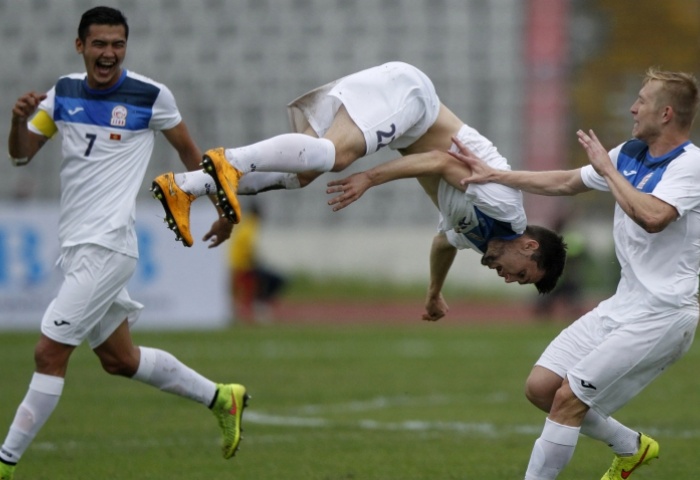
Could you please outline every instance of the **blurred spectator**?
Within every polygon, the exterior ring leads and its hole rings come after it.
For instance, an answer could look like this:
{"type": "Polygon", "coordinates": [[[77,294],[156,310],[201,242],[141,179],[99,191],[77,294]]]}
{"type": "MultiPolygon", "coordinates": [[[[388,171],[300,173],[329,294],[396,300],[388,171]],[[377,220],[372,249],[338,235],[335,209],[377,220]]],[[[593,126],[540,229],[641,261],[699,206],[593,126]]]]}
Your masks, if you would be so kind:
{"type": "Polygon", "coordinates": [[[263,219],[262,212],[259,203],[255,202],[250,204],[247,212],[233,230],[229,248],[230,286],[230,293],[234,321],[241,321],[249,324],[270,322],[273,318],[274,303],[288,282],[284,276],[263,263],[258,250],[260,226],[263,219]]]}

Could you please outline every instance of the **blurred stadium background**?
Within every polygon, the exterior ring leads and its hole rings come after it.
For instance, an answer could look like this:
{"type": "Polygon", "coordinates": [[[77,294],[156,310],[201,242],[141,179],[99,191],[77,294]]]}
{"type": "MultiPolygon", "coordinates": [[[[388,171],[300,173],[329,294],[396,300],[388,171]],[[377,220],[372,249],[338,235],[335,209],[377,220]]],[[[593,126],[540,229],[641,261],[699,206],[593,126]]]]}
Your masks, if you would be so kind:
{"type": "MultiPolygon", "coordinates": [[[[60,75],[83,70],[82,60],[72,48],[81,12],[103,2],[124,10],[131,27],[126,67],[165,83],[174,93],[189,128],[202,149],[248,144],[287,131],[286,103],[311,88],[354,71],[395,59],[411,63],[424,70],[433,79],[442,101],[468,123],[490,138],[515,168],[574,168],[587,162],[573,134],[579,128],[593,128],[609,148],[627,138],[632,127],[628,110],[639,88],[641,76],[650,65],[699,73],[700,43],[700,0],[415,0],[201,0],[116,0],[109,2],[78,0],[0,0],[0,36],[3,45],[0,75],[0,131],[9,132],[10,111],[16,98],[27,90],[47,90],[60,75]]],[[[292,192],[271,192],[259,196],[267,215],[262,245],[269,262],[289,272],[306,272],[315,276],[365,276],[396,282],[426,282],[428,250],[437,220],[434,208],[414,180],[398,182],[373,190],[349,209],[334,214],[326,204],[324,177],[308,188],[292,192]]],[[[608,195],[593,194],[575,199],[526,198],[530,221],[552,227],[565,226],[583,234],[597,268],[587,286],[590,290],[606,289],[615,284],[609,229],[612,203],[608,195]]],[[[23,213],[54,207],[58,197],[59,141],[50,142],[29,166],[17,170],[4,161],[0,167],[0,220],[16,225],[23,213]]],[[[462,253],[448,280],[467,291],[484,287],[522,296],[535,296],[534,290],[502,285],[499,279],[478,265],[478,255],[462,253]]],[[[182,167],[165,140],[158,143],[141,191],[139,220],[163,231],[148,190],[153,176],[182,167]]],[[[0,243],[0,288],[23,266],[14,265],[14,258],[22,255],[5,236],[0,243]]],[[[184,262],[205,252],[202,241],[187,251],[169,239],[163,262],[184,262]]],[[[195,239],[201,236],[214,217],[212,207],[202,204],[203,223],[195,226],[195,239]]],[[[359,161],[350,172],[391,158],[390,151],[359,161]]],[[[220,271],[196,279],[209,290],[218,288],[220,271]]],[[[208,262],[224,264],[225,248],[216,254],[206,253],[208,262]]]]}

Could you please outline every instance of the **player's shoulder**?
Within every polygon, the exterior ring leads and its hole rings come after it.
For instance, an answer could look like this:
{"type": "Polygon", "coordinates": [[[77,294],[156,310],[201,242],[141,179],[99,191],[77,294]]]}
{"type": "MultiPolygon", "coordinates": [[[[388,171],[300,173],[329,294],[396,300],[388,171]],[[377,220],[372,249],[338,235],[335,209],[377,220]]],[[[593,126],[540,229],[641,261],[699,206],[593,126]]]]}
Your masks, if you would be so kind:
{"type": "Polygon", "coordinates": [[[56,82],[57,86],[61,85],[72,84],[80,85],[86,78],[87,74],[85,72],[79,73],[81,72],[74,72],[76,73],[71,73],[60,76],[56,82]]]}
{"type": "Polygon", "coordinates": [[[73,72],[75,73],[71,73],[63,75],[59,77],[59,80],[67,79],[68,80],[83,80],[86,78],[87,74],[86,72],[73,72]]]}
{"type": "Polygon", "coordinates": [[[648,149],[647,143],[635,138],[631,138],[620,145],[619,148],[622,153],[632,158],[636,158],[640,156],[645,154],[648,149]]]}
{"type": "Polygon", "coordinates": [[[690,155],[696,157],[700,156],[700,148],[696,145],[691,142],[684,146],[684,151],[690,155]]]}
{"type": "Polygon", "coordinates": [[[682,151],[679,155],[677,159],[680,161],[676,162],[671,162],[681,165],[685,168],[692,170],[696,176],[700,176],[700,148],[690,141],[689,143],[683,146],[682,151]]]}
{"type": "Polygon", "coordinates": [[[167,87],[164,83],[157,81],[150,77],[130,70],[126,70],[126,77],[132,81],[140,82],[154,86],[160,89],[167,89],[167,87]]]}

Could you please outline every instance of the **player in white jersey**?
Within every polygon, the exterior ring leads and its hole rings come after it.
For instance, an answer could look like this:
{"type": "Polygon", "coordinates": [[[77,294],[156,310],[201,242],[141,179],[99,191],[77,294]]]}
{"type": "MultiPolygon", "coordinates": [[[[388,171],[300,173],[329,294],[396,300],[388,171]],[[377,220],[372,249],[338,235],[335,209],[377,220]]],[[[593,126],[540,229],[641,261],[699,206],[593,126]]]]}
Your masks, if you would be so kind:
{"type": "MultiPolygon", "coordinates": [[[[61,133],[63,160],[60,173],[61,187],[59,234],[64,281],[56,297],[48,307],[41,323],[41,336],[35,348],[35,373],[0,450],[0,480],[11,480],[17,463],[58,403],[71,354],[78,345],[86,340],[107,373],[128,377],[211,407],[224,436],[223,454],[227,458],[233,455],[239,443],[241,416],[247,394],[244,386],[236,384],[216,384],[183,364],[172,355],[159,349],[135,346],[130,336],[130,324],[136,321],[143,306],[130,298],[125,286],[135,270],[138,256],[135,228],[135,200],[153,149],[155,131],[161,131],[188,168],[197,168],[201,154],[182,120],[171,92],[163,85],[122,68],[128,37],[128,24],[120,11],[106,7],[96,7],[85,12],[81,18],[75,45],[85,64],[86,73],[62,76],[46,95],[32,92],[21,96],[14,105],[8,147],[14,165],[27,164],[55,133],[61,133]]],[[[224,219],[218,219],[207,234],[215,247],[229,237],[232,226],[224,219]]]]}
{"type": "MultiPolygon", "coordinates": [[[[507,162],[490,142],[463,122],[441,103],[429,78],[417,68],[401,62],[392,62],[352,74],[311,91],[290,104],[289,113],[294,133],[282,135],[240,148],[209,150],[204,157],[205,171],[161,175],[153,182],[157,197],[163,202],[168,218],[173,218],[181,235],[188,223],[189,203],[193,198],[209,193],[210,173],[215,180],[220,203],[231,221],[236,222],[240,217],[236,194],[253,194],[275,188],[298,188],[306,185],[326,171],[341,171],[353,162],[386,146],[400,151],[404,157],[388,164],[392,179],[430,176],[420,180],[425,190],[440,206],[444,222],[431,250],[431,285],[424,319],[437,320],[448,311],[440,290],[457,248],[469,247],[483,254],[483,263],[493,269],[507,282],[534,283],[542,294],[553,289],[565,262],[565,246],[560,236],[542,227],[527,227],[520,191],[500,186],[473,187],[466,194],[459,181],[467,172],[466,167],[446,153],[453,146],[452,137],[457,136],[489,153],[499,166],[507,166],[507,162]],[[179,196],[163,196],[162,191],[182,189],[179,196]]],[[[339,210],[350,197],[340,194],[332,203],[339,210]]]]}
{"type": "Polygon", "coordinates": [[[493,182],[543,195],[573,195],[593,189],[611,192],[616,201],[614,220],[615,249],[621,268],[621,277],[615,294],[576,321],[551,342],[534,367],[527,381],[527,396],[533,404],[549,413],[542,434],[535,444],[525,478],[529,480],[554,479],[570,460],[580,432],[609,444],[617,455],[602,480],[626,480],[636,468],[659,456],[658,442],[619,423],[610,416],[633,398],[691,347],[698,320],[698,281],[700,257],[700,150],[689,141],[690,130],[700,104],[697,80],[690,74],[649,69],[637,99],[630,109],[634,120],[633,139],[607,152],[592,131],[578,131],[578,138],[592,164],[576,170],[541,172],[515,172],[493,169],[462,145],[454,156],[470,166],[472,173],[463,183],[493,182]]]}

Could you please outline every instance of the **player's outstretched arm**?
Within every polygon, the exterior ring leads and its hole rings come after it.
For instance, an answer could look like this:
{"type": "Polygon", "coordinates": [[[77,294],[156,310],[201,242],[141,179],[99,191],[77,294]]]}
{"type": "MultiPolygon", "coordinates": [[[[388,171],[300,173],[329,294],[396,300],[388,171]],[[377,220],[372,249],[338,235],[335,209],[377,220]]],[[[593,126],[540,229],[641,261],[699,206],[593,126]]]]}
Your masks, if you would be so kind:
{"type": "Polygon", "coordinates": [[[352,175],[343,179],[328,182],[326,193],[331,194],[338,194],[327,203],[333,207],[333,211],[341,210],[361,197],[364,192],[369,188],[399,179],[423,177],[433,175],[438,176],[443,174],[447,160],[453,161],[446,152],[438,151],[432,151],[423,153],[408,155],[394,159],[363,172],[352,175]]]}
{"type": "Polygon", "coordinates": [[[544,196],[566,196],[575,195],[589,190],[581,179],[580,169],[570,170],[536,171],[522,171],[500,170],[492,168],[472,152],[454,136],[453,141],[459,148],[458,152],[449,151],[451,155],[468,166],[471,170],[471,174],[461,180],[462,185],[474,183],[478,184],[491,182],[501,184],[509,187],[544,196]]]}
{"type": "Polygon", "coordinates": [[[442,295],[442,289],[447,275],[457,253],[457,249],[449,243],[445,234],[441,233],[434,237],[430,253],[430,280],[425,305],[425,312],[422,317],[423,320],[430,321],[435,321],[445,316],[449,310],[449,308],[442,295]]]}

